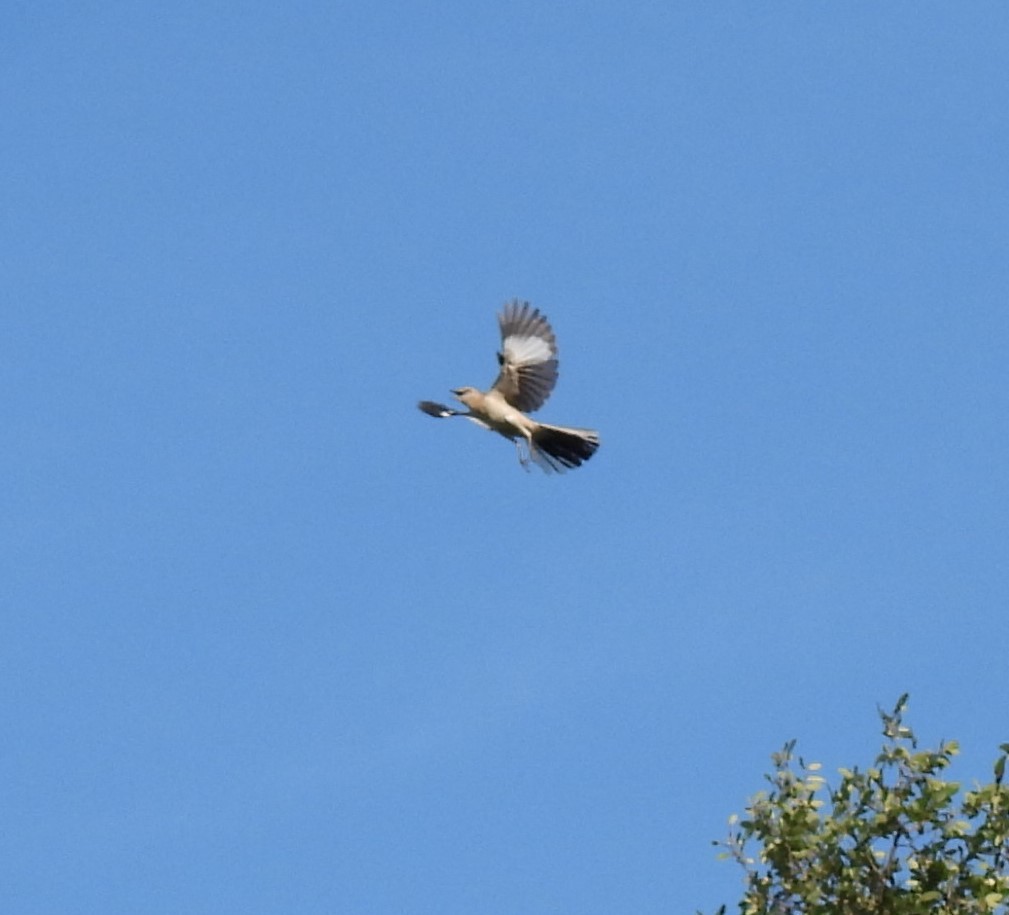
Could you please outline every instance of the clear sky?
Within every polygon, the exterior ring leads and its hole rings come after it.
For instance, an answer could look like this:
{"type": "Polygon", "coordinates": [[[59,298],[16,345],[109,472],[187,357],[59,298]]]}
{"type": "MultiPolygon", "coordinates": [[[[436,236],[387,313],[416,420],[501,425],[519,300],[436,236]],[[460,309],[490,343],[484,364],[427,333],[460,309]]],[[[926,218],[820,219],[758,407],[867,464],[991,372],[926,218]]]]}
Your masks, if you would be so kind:
{"type": "Polygon", "coordinates": [[[911,692],[910,722],[923,740],[960,739],[962,777],[984,779],[1008,728],[1005,650],[1009,593],[1009,8],[1004,3],[462,2],[4,4],[0,16],[0,411],[0,808],[0,892],[10,913],[685,913],[739,900],[741,875],[712,848],[787,738],[826,768],[869,762],[880,742],[876,708],[911,692]],[[600,429],[603,445],[590,464],[560,477],[522,471],[512,445],[465,422],[428,419],[414,405],[494,378],[498,308],[518,296],[547,313],[560,342],[561,380],[540,418],[600,429]]]}

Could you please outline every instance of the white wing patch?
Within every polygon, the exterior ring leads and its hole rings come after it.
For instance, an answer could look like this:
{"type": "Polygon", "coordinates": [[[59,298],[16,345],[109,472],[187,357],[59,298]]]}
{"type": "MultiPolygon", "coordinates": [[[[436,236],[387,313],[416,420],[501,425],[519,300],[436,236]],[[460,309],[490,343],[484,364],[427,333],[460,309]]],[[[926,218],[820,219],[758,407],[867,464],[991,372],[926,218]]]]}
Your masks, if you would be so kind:
{"type": "Polygon", "coordinates": [[[504,342],[504,350],[510,362],[517,364],[531,364],[544,362],[552,358],[552,352],[549,343],[540,337],[536,336],[510,336],[504,342]]]}

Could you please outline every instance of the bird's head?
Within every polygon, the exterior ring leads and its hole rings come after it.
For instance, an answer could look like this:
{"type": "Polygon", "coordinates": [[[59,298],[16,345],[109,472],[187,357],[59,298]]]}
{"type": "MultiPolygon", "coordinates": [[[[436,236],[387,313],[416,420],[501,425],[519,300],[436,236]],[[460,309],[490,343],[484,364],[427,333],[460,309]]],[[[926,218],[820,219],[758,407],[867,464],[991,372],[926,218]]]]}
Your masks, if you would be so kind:
{"type": "Polygon", "coordinates": [[[474,407],[482,395],[478,390],[472,387],[467,386],[454,389],[451,392],[458,400],[470,408],[474,407]]]}

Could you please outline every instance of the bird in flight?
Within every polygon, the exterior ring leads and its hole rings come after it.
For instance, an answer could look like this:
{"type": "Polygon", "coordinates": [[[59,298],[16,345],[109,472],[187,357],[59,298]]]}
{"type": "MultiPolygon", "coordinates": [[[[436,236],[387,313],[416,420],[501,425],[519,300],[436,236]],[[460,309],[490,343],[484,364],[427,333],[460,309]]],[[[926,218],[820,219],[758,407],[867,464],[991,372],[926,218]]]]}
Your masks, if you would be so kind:
{"type": "Polygon", "coordinates": [[[546,472],[560,472],[579,466],[593,455],[599,446],[599,435],[595,430],[550,425],[533,420],[526,415],[539,409],[551,394],[558,376],[557,348],[554,333],[545,316],[527,302],[513,300],[505,305],[498,317],[502,341],[501,350],[498,354],[499,374],[490,389],[484,392],[472,387],[453,388],[452,394],[469,409],[461,411],[430,401],[419,401],[419,409],[431,416],[440,418],[461,416],[514,442],[521,465],[528,470],[530,463],[534,463],[546,472]]]}

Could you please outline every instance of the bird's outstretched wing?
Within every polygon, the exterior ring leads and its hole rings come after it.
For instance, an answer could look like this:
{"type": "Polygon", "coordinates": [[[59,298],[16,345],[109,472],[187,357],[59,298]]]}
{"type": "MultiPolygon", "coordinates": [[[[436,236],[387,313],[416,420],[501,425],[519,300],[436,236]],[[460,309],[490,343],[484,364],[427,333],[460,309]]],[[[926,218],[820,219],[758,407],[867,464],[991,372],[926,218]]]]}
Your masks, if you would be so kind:
{"type": "Polygon", "coordinates": [[[546,318],[528,303],[514,300],[506,304],[498,317],[502,340],[502,348],[498,356],[500,372],[492,387],[501,394],[510,405],[524,412],[533,412],[544,404],[552,391],[558,376],[557,348],[554,334],[546,318]]]}

